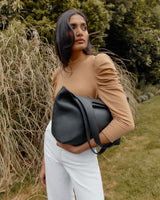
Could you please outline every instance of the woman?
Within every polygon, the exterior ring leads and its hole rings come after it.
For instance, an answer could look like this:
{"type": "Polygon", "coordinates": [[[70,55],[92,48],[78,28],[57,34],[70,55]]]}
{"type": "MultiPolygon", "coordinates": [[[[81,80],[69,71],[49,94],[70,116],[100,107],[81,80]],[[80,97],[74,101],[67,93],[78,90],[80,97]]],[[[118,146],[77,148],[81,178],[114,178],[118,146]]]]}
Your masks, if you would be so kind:
{"type": "MultiPolygon", "coordinates": [[[[92,55],[92,53],[87,26],[87,20],[83,13],[72,10],[68,10],[59,17],[55,32],[55,45],[57,54],[61,63],[54,74],[53,82],[54,94],[54,99],[60,89],[64,86],[73,93],[82,96],[94,98],[100,98],[109,108],[113,117],[113,119],[109,125],[103,129],[99,135],[102,144],[106,144],[114,141],[134,128],[134,124],[131,112],[123,90],[120,84],[115,67],[110,57],[105,54],[92,55]]],[[[48,200],[74,200],[73,188],[77,199],[78,200],[86,200],[90,199],[95,200],[104,200],[102,181],[96,154],[92,153],[87,142],[79,146],[75,146],[64,144],[57,142],[51,133],[51,121],[47,127],[45,134],[44,147],[44,157],[40,174],[40,177],[42,185],[47,187],[48,200]]],[[[95,141],[91,138],[91,147],[96,147],[95,141]]]]}

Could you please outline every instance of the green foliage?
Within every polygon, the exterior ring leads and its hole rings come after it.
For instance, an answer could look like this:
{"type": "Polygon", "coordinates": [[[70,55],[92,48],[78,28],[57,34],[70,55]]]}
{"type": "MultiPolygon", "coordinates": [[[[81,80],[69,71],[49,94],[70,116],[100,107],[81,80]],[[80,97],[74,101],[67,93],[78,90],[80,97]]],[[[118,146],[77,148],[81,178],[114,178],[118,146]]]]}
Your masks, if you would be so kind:
{"type": "Polygon", "coordinates": [[[61,0],[63,1],[55,0],[51,0],[35,1],[29,0],[31,1],[24,0],[22,6],[23,4],[23,9],[21,12],[21,14],[25,20],[35,26],[37,26],[37,29],[40,35],[48,38],[49,43],[53,43],[54,30],[57,19],[64,11],[71,9],[80,10],[85,13],[88,19],[89,25],[89,31],[92,35],[91,38],[93,45],[97,46],[98,47],[104,43],[103,37],[107,36],[104,33],[106,29],[109,29],[109,22],[111,18],[110,14],[105,8],[104,2],[100,0],[91,1],[91,0],[84,1],[76,0],[66,0],[61,0]]]}
{"type": "Polygon", "coordinates": [[[127,33],[125,40],[126,42],[128,41],[129,50],[128,53],[127,57],[131,59],[131,64],[136,70],[139,76],[139,80],[144,77],[146,80],[146,82],[154,83],[158,83],[160,79],[160,67],[159,69],[160,63],[160,39],[159,41],[160,30],[156,29],[154,24],[152,20],[152,11],[151,7],[150,7],[142,1],[136,2],[136,3],[134,7],[128,15],[127,18],[128,18],[133,21],[130,23],[126,22],[125,26],[127,33]]]}
{"type": "Polygon", "coordinates": [[[128,31],[128,33],[127,37],[131,39],[132,43],[128,41],[130,48],[130,49],[128,53],[128,57],[131,56],[130,60],[132,64],[132,65],[136,70],[139,75],[139,79],[140,81],[143,77],[146,81],[146,83],[150,82],[151,83],[158,83],[160,79],[160,42],[159,40],[160,30],[150,29],[146,30],[142,30],[138,32],[133,32],[133,30],[128,31]]]}
{"type": "Polygon", "coordinates": [[[23,4],[23,9],[21,12],[21,14],[25,20],[35,26],[37,26],[38,33],[42,36],[47,37],[49,43],[53,43],[54,30],[57,19],[63,12],[70,9],[81,10],[87,15],[89,24],[89,32],[91,33],[95,33],[93,34],[97,36],[92,37],[92,40],[93,44],[99,46],[103,44],[103,40],[104,34],[106,27],[108,30],[109,26],[110,16],[107,10],[105,10],[104,3],[100,0],[91,1],[91,0],[84,1],[76,0],[64,0],[58,1],[60,0],[54,0],[32,1],[24,0],[22,6],[23,4]]]}
{"type": "Polygon", "coordinates": [[[103,38],[107,36],[108,35],[104,34],[106,29],[108,30],[110,27],[109,23],[111,19],[111,15],[105,8],[104,2],[99,0],[93,0],[95,1],[89,0],[82,2],[82,11],[86,14],[88,21],[89,33],[90,31],[91,35],[92,40],[91,40],[93,45],[96,45],[96,47],[99,47],[105,44],[103,38]],[[92,36],[93,34],[93,38],[92,36]]]}
{"type": "Polygon", "coordinates": [[[154,94],[155,95],[156,95],[158,90],[158,85],[157,87],[152,85],[146,85],[148,86],[145,85],[142,91],[142,94],[146,94],[150,92],[154,94]]]}
{"type": "Polygon", "coordinates": [[[3,30],[4,30],[9,22],[10,21],[16,16],[17,16],[18,13],[19,15],[21,8],[22,10],[22,5],[20,1],[21,0],[2,0],[0,3],[0,29],[3,30]]]}
{"type": "Polygon", "coordinates": [[[26,0],[9,0],[7,1],[4,0],[0,2],[1,15],[0,16],[0,27],[3,31],[8,25],[12,19],[19,19],[29,27],[35,26],[43,41],[53,44],[54,39],[54,31],[57,19],[63,12],[69,9],[81,10],[85,13],[88,19],[90,38],[94,48],[104,47],[119,55],[125,59],[128,70],[135,73],[138,77],[139,81],[144,78],[147,83],[155,84],[160,82],[160,41],[159,37],[160,33],[160,0],[132,0],[128,1],[124,0],[71,0],[44,0],[40,1],[26,0]]]}
{"type": "Polygon", "coordinates": [[[160,5],[155,5],[157,6],[153,7],[152,12],[152,21],[155,25],[155,28],[160,29],[160,5]]]}
{"type": "Polygon", "coordinates": [[[143,77],[147,82],[153,83],[151,84],[159,83],[160,79],[160,41],[159,37],[160,33],[160,29],[158,29],[159,18],[158,13],[159,8],[158,4],[154,1],[146,2],[142,0],[133,0],[129,2],[124,0],[119,1],[115,0],[111,1],[115,6],[111,8],[113,16],[111,23],[111,27],[108,33],[109,37],[106,40],[106,44],[108,44],[108,48],[115,52],[124,58],[127,59],[126,64],[129,70],[137,74],[140,81],[143,77]],[[150,5],[154,6],[153,9],[150,5]]]}
{"type": "Polygon", "coordinates": [[[55,23],[52,15],[50,9],[49,0],[35,1],[29,0],[20,1],[22,2],[23,9],[21,11],[21,15],[26,22],[28,27],[32,26],[32,25],[38,27],[36,28],[41,37],[44,37],[48,39],[48,41],[53,41],[53,33],[54,25],[55,23]],[[30,26],[29,25],[30,23],[30,26]]]}

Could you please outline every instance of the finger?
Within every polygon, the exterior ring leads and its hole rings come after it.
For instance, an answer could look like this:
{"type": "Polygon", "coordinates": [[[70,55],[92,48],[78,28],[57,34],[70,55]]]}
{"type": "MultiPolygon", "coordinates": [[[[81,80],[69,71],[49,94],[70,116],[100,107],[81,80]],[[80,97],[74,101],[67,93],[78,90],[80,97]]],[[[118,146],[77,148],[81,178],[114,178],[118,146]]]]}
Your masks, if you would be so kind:
{"type": "Polygon", "coordinates": [[[46,188],[46,183],[45,179],[43,179],[42,184],[42,186],[46,188]]]}
{"type": "Polygon", "coordinates": [[[65,145],[59,142],[57,142],[57,146],[62,147],[66,146],[65,145]]]}
{"type": "Polygon", "coordinates": [[[45,176],[41,177],[43,176],[40,176],[40,180],[43,187],[46,187],[46,183],[45,176]]]}
{"type": "Polygon", "coordinates": [[[60,146],[60,143],[58,142],[55,144],[58,146],[60,146]]]}

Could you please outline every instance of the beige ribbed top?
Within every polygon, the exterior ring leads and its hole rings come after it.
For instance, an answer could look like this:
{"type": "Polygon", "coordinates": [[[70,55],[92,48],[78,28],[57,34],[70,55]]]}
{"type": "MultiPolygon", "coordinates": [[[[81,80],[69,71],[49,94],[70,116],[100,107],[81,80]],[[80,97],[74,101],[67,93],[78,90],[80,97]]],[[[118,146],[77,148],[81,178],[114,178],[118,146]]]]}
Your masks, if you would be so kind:
{"type": "Polygon", "coordinates": [[[118,77],[116,69],[113,62],[109,56],[105,54],[98,54],[97,56],[91,55],[85,55],[83,59],[81,58],[78,59],[69,63],[69,67],[67,67],[66,72],[59,67],[55,71],[53,79],[53,90],[54,88],[53,99],[57,94],[63,85],[69,90],[77,95],[89,97],[94,98],[99,98],[107,105],[111,112],[113,119],[109,125],[102,130],[102,131],[111,142],[112,142],[130,131],[134,128],[134,123],[133,119],[126,96],[119,81],[119,77],[118,77]]]}

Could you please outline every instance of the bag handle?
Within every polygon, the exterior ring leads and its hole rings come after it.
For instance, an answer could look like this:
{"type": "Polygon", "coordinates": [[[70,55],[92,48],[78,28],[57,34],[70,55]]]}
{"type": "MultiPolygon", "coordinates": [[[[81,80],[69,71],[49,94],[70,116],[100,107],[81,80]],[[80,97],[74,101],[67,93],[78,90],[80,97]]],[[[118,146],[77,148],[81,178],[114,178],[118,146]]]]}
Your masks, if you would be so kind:
{"type": "Polygon", "coordinates": [[[87,140],[91,150],[92,150],[92,152],[99,155],[103,153],[106,149],[106,145],[102,145],[99,136],[99,132],[98,128],[96,124],[95,118],[91,116],[94,116],[94,111],[93,113],[92,105],[84,98],[80,96],[74,95],[73,96],[74,98],[78,105],[79,105],[83,118],[85,129],[87,140]],[[93,137],[97,145],[101,148],[99,152],[94,151],[94,150],[91,145],[90,142],[91,137],[91,133],[89,132],[92,132],[93,137]]]}

